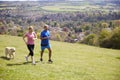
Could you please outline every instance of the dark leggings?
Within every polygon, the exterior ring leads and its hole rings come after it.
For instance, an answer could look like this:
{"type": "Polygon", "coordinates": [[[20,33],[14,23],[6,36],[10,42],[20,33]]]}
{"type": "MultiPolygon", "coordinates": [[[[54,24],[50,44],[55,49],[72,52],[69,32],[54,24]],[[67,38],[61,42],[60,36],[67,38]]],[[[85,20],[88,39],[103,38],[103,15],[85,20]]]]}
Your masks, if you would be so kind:
{"type": "Polygon", "coordinates": [[[34,44],[32,45],[28,44],[27,46],[30,53],[28,54],[32,56],[34,55],[34,44]]]}

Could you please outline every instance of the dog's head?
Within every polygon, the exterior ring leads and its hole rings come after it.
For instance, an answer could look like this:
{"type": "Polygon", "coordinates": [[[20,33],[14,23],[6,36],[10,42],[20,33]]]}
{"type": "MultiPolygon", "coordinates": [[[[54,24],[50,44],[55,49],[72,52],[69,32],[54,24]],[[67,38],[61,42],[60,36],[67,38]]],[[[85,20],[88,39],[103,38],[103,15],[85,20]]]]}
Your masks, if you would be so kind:
{"type": "Polygon", "coordinates": [[[11,48],[11,50],[10,48],[11,52],[15,52],[15,48],[11,48]]]}

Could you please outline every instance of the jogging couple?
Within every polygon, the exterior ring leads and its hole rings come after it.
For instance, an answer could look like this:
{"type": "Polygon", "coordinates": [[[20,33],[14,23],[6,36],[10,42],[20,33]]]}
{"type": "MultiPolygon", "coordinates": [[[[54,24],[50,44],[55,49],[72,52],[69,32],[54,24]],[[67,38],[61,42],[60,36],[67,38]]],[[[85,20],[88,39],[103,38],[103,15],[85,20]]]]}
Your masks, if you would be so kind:
{"type": "MultiPolygon", "coordinates": [[[[26,44],[29,51],[29,53],[25,58],[28,63],[28,57],[31,56],[32,64],[35,65],[36,64],[34,58],[34,49],[35,43],[34,42],[37,38],[36,33],[34,31],[32,26],[31,25],[28,29],[28,32],[24,34],[23,39],[26,44]],[[28,40],[25,39],[26,37],[27,39],[28,40]]],[[[48,29],[50,27],[48,25],[44,25],[44,30],[40,33],[41,45],[40,43],[41,47],[40,60],[42,63],[43,59],[43,54],[45,49],[47,48],[49,52],[49,57],[48,62],[51,63],[53,62],[51,58],[52,54],[52,52],[49,41],[50,39],[50,33],[48,29]]]]}

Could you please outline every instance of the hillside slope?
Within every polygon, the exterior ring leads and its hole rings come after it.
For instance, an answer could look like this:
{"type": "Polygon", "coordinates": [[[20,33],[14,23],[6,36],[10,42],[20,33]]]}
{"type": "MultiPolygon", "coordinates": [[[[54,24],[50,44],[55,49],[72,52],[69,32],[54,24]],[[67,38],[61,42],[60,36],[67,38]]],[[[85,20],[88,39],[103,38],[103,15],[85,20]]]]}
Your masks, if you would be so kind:
{"type": "Polygon", "coordinates": [[[45,51],[44,58],[44,63],[40,63],[39,60],[39,40],[36,41],[35,54],[35,58],[37,63],[35,66],[30,63],[25,63],[25,59],[24,57],[28,52],[28,51],[21,37],[10,36],[4,35],[0,35],[0,80],[119,80],[120,78],[120,50],[117,50],[107,49],[95,47],[79,44],[73,44],[61,42],[51,41],[52,48],[53,52],[53,59],[54,63],[53,64],[49,64],[47,63],[48,57],[47,50],[45,51]],[[16,47],[16,56],[14,60],[7,60],[4,56],[4,48],[7,46],[12,46],[16,47]]]}

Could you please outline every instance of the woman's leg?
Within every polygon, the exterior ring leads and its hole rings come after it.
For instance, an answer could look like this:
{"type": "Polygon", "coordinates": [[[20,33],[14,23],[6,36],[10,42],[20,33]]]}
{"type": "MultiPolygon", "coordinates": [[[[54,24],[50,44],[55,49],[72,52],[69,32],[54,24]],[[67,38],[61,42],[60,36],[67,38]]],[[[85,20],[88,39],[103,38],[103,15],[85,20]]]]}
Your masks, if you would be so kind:
{"type": "Polygon", "coordinates": [[[34,45],[31,45],[31,59],[33,64],[35,64],[34,55],[34,45]]]}
{"type": "Polygon", "coordinates": [[[34,55],[34,45],[28,45],[28,48],[30,52],[28,56],[28,57],[31,56],[32,63],[35,64],[34,55]]]}
{"type": "Polygon", "coordinates": [[[28,51],[29,49],[29,53],[26,57],[25,55],[25,58],[28,63],[28,57],[30,56],[31,52],[30,45],[27,45],[28,51]]]}

